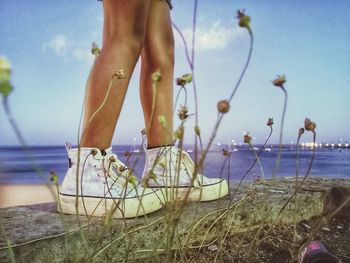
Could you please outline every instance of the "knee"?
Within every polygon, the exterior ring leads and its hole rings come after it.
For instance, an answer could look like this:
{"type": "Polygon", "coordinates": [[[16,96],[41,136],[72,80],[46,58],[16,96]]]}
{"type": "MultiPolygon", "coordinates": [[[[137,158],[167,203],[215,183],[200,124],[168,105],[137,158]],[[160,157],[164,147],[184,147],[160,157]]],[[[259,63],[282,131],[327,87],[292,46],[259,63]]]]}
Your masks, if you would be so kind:
{"type": "Polygon", "coordinates": [[[141,53],[142,48],[143,44],[143,39],[139,37],[134,35],[135,36],[122,37],[116,36],[112,36],[104,40],[103,46],[101,52],[106,51],[113,56],[113,55],[122,53],[126,55],[134,57],[138,57],[141,53]]]}
{"type": "Polygon", "coordinates": [[[130,55],[134,55],[138,57],[141,53],[142,48],[144,44],[145,38],[145,27],[136,23],[132,28],[117,26],[113,24],[105,28],[103,36],[103,45],[102,49],[107,50],[112,53],[119,52],[126,52],[130,55]]]}
{"type": "Polygon", "coordinates": [[[174,40],[172,35],[164,39],[165,38],[159,39],[154,38],[150,39],[146,39],[142,51],[142,63],[145,63],[149,67],[153,69],[162,69],[166,70],[173,67],[174,63],[174,40]]]}

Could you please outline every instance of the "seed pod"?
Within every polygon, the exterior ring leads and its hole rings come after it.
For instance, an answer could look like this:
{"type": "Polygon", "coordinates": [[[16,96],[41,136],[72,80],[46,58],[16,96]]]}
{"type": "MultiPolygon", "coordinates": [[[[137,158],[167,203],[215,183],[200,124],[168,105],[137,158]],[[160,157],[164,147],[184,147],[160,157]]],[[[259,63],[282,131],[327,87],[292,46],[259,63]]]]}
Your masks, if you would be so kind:
{"type": "Polygon", "coordinates": [[[54,170],[52,170],[54,169],[50,170],[50,180],[56,184],[57,182],[58,184],[58,177],[54,170]]]}
{"type": "Polygon", "coordinates": [[[195,132],[199,137],[201,132],[201,131],[199,126],[195,126],[194,128],[195,132]]]}
{"type": "Polygon", "coordinates": [[[184,127],[182,126],[180,126],[174,133],[174,137],[179,140],[182,140],[183,138],[184,131],[184,127]]]}
{"type": "Polygon", "coordinates": [[[162,78],[162,76],[159,70],[158,70],[154,72],[153,72],[151,76],[152,81],[156,82],[160,82],[162,78]]]}
{"type": "Polygon", "coordinates": [[[125,79],[126,78],[125,75],[124,69],[119,69],[121,70],[117,70],[114,74],[113,76],[114,76],[118,79],[125,79]]]}
{"type": "Polygon", "coordinates": [[[158,117],[158,121],[160,125],[164,128],[166,128],[167,124],[167,123],[166,119],[164,115],[159,115],[158,117]]]}
{"type": "Polygon", "coordinates": [[[237,19],[239,19],[239,22],[238,23],[240,27],[249,29],[250,27],[250,23],[251,19],[250,16],[245,15],[245,11],[244,9],[242,10],[238,10],[237,13],[237,19]]]}
{"type": "Polygon", "coordinates": [[[100,54],[100,49],[96,43],[94,42],[93,41],[91,49],[91,53],[96,56],[100,54]]]}
{"type": "Polygon", "coordinates": [[[244,141],[243,139],[244,143],[250,144],[252,139],[252,137],[248,134],[250,133],[248,133],[244,135],[244,141]]]}
{"type": "Polygon", "coordinates": [[[128,182],[132,184],[134,186],[138,185],[137,184],[137,177],[133,175],[134,174],[130,171],[129,170],[128,182]]]}
{"type": "Polygon", "coordinates": [[[304,124],[304,128],[308,131],[314,131],[316,127],[316,124],[309,119],[310,118],[305,118],[304,124]]]}
{"type": "Polygon", "coordinates": [[[225,114],[223,113],[227,113],[230,109],[230,105],[228,101],[229,100],[222,100],[217,103],[217,108],[219,112],[225,114]]]}
{"type": "Polygon", "coordinates": [[[188,74],[190,73],[186,74],[185,74],[180,77],[176,79],[176,82],[178,86],[185,86],[187,84],[192,82],[192,74],[188,74]]]}
{"type": "Polygon", "coordinates": [[[269,118],[267,124],[267,126],[272,126],[274,122],[273,123],[273,118],[269,118]]]}
{"type": "Polygon", "coordinates": [[[230,156],[230,152],[228,150],[224,149],[222,149],[224,157],[225,156],[230,156]]]}
{"type": "Polygon", "coordinates": [[[283,86],[286,81],[285,75],[279,76],[281,75],[277,75],[277,78],[272,81],[273,85],[279,87],[283,88],[283,86]]]}
{"type": "Polygon", "coordinates": [[[180,120],[186,120],[188,117],[189,116],[187,107],[186,106],[182,106],[178,112],[178,117],[179,115],[180,120]]]}

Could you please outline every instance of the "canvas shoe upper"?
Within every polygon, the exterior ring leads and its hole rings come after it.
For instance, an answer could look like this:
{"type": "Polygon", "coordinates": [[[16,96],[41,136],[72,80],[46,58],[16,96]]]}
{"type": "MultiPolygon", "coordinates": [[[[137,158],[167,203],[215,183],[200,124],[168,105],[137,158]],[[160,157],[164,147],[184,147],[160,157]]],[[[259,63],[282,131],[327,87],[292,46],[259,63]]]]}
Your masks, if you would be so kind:
{"type": "MultiPolygon", "coordinates": [[[[190,200],[194,200],[207,201],[217,199],[224,196],[228,193],[228,186],[226,180],[219,178],[209,178],[199,173],[192,179],[195,169],[195,165],[188,153],[174,146],[168,146],[164,147],[160,147],[147,150],[146,157],[146,162],[142,177],[144,182],[144,185],[153,188],[191,188],[190,200]]],[[[179,196],[176,198],[180,199],[183,197],[179,196]]]]}
{"type": "Polygon", "coordinates": [[[114,215],[114,217],[133,217],[155,211],[162,207],[162,202],[155,189],[147,189],[143,188],[131,171],[125,164],[120,161],[116,155],[112,153],[112,149],[109,148],[103,151],[95,148],[67,148],[69,160],[69,167],[60,190],[60,199],[62,206],[62,211],[69,214],[75,213],[76,209],[73,205],[77,196],[85,214],[90,214],[94,211],[94,215],[101,215],[114,204],[116,206],[121,206],[123,211],[114,215]],[[89,212],[85,211],[87,206],[90,208],[89,212]],[[104,208],[97,209],[101,205],[104,208]],[[96,205],[97,211],[93,210],[96,205]],[[107,201],[109,202],[102,202],[102,200],[107,201]]]}

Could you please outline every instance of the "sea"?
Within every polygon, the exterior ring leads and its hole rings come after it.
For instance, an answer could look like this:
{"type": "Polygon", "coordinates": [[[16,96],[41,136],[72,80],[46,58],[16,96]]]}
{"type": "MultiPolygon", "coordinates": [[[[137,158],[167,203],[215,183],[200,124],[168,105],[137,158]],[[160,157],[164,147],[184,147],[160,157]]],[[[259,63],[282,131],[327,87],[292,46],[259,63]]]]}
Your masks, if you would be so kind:
{"type": "MultiPolygon", "coordinates": [[[[278,152],[278,145],[270,145],[262,150],[259,158],[261,165],[257,162],[253,150],[246,146],[238,146],[231,150],[229,157],[223,155],[223,149],[228,149],[228,145],[215,145],[210,149],[204,163],[203,173],[208,177],[222,177],[234,181],[239,181],[244,175],[244,180],[253,180],[262,176],[262,170],[265,178],[270,178],[274,173],[277,177],[296,176],[296,165],[297,147],[288,145],[282,147],[281,156],[279,166],[275,169],[278,152]],[[255,165],[250,170],[250,168],[255,160],[255,165]]],[[[58,176],[61,183],[67,170],[68,164],[67,152],[64,146],[32,146],[24,148],[17,146],[4,146],[0,148],[0,184],[43,184],[50,183],[50,170],[54,170],[58,176]]],[[[338,178],[350,179],[350,148],[315,148],[315,157],[310,172],[310,176],[338,178]]],[[[133,169],[136,176],[141,176],[144,166],[144,152],[141,147],[136,147],[133,145],[119,145],[113,147],[113,151],[118,155],[118,159],[125,161],[125,152],[132,153],[129,162],[129,166],[133,169]]],[[[299,176],[305,175],[312,158],[312,148],[299,148],[298,171],[299,176]]],[[[193,146],[184,146],[190,155],[194,157],[193,146]]],[[[262,146],[258,145],[254,150],[258,154],[262,146]]]]}

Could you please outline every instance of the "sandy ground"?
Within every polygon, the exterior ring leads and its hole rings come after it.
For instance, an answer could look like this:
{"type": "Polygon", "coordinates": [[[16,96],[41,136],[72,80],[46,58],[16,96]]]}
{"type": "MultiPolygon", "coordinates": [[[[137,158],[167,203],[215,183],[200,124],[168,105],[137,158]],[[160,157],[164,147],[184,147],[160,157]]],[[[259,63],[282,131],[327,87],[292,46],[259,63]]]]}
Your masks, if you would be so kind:
{"type": "Polygon", "coordinates": [[[34,204],[50,202],[56,202],[57,191],[55,186],[37,185],[20,185],[16,184],[12,185],[6,184],[0,184],[0,208],[9,207],[13,206],[34,204]]]}

